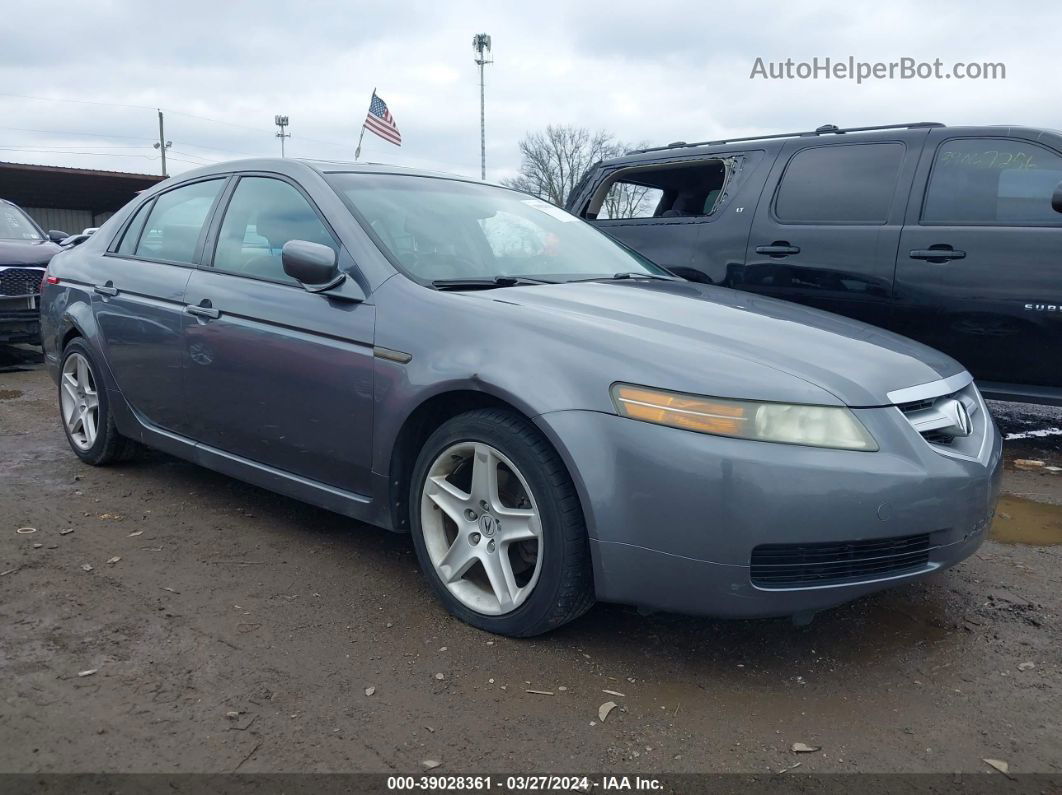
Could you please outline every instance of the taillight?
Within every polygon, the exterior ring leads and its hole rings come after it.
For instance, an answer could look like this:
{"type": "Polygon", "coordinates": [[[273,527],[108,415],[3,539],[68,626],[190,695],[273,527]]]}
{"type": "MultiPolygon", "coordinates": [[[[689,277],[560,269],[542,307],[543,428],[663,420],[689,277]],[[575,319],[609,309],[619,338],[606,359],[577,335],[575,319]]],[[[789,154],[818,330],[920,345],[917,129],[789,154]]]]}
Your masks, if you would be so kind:
{"type": "Polygon", "coordinates": [[[53,276],[45,272],[40,285],[39,292],[43,292],[44,284],[55,285],[60,283],[59,277],[53,276]]]}

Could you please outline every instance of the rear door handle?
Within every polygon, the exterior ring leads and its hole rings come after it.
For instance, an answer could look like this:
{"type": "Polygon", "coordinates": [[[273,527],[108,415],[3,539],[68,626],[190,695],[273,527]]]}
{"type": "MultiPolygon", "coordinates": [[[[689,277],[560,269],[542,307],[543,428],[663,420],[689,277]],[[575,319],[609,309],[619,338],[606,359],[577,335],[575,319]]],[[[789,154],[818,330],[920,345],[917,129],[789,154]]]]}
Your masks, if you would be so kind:
{"type": "Polygon", "coordinates": [[[214,308],[209,306],[193,305],[187,305],[183,308],[185,313],[199,317],[211,319],[215,319],[219,318],[221,314],[220,310],[214,308]]]}
{"type": "Polygon", "coordinates": [[[755,253],[775,257],[782,257],[794,254],[798,254],[800,250],[799,246],[794,246],[784,241],[776,241],[770,245],[762,245],[755,248],[755,253]]]}
{"type": "Polygon", "coordinates": [[[110,284],[105,285],[94,285],[93,289],[95,293],[106,296],[113,297],[119,295],[119,290],[110,284]]]}
{"type": "Polygon", "coordinates": [[[950,246],[942,246],[938,248],[921,249],[911,250],[909,253],[910,258],[914,259],[925,260],[931,262],[942,263],[949,260],[965,258],[967,252],[954,249],[950,246]]]}

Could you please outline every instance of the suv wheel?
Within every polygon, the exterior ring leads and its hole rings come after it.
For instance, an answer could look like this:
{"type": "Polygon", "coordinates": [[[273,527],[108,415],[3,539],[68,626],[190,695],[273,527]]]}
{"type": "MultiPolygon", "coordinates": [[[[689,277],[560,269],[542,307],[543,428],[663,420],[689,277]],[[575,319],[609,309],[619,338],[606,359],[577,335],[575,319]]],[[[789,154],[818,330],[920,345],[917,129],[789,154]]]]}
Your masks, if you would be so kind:
{"type": "Polygon", "coordinates": [[[593,594],[586,529],[577,494],[563,462],[540,432],[518,415],[502,409],[476,410],[451,419],[434,432],[420,452],[412,481],[410,500],[413,539],[419,561],[432,586],[450,612],[470,624],[495,633],[520,637],[538,635],[576,618],[592,606],[593,594]]]}
{"type": "Polygon", "coordinates": [[[74,339],[64,348],[59,383],[59,401],[61,417],[68,442],[76,455],[88,464],[103,465],[119,460],[126,460],[136,451],[135,443],[119,434],[111,415],[106,391],[88,347],[81,339],[74,339]]]}

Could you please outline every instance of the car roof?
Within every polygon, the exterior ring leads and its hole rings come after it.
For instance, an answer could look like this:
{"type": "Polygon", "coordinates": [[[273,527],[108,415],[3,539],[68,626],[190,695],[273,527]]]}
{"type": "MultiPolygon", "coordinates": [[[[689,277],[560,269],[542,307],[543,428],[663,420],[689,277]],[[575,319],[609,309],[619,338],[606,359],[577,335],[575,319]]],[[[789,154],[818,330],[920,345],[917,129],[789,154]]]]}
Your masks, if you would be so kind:
{"type": "Polygon", "coordinates": [[[462,175],[388,164],[331,160],[274,157],[270,158],[252,158],[221,162],[183,172],[157,184],[163,186],[204,176],[229,173],[235,171],[270,171],[292,176],[311,171],[322,175],[342,173],[389,174],[395,175],[439,178],[505,187],[462,175]]]}
{"type": "Polygon", "coordinates": [[[983,137],[1002,136],[1026,137],[1038,140],[1049,139],[1057,146],[1062,143],[1062,132],[1051,129],[1009,125],[983,126],[948,126],[935,122],[917,122],[913,123],[854,128],[838,128],[833,125],[824,125],[815,130],[742,137],[691,143],[680,141],[666,145],[633,150],[621,156],[600,161],[599,166],[618,165],[654,161],[662,159],[703,157],[717,152],[754,149],[774,151],[794,139],[808,139],[824,145],[849,143],[853,141],[888,140],[901,130],[943,128],[954,135],[983,137]]]}

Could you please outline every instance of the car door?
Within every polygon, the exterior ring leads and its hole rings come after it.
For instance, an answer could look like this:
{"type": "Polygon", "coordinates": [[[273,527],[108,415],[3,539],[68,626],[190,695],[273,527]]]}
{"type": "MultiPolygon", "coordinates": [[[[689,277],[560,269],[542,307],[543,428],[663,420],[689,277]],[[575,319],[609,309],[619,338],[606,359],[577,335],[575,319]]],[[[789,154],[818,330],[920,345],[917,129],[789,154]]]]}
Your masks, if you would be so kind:
{"type": "Polygon", "coordinates": [[[207,222],[228,178],[218,177],[188,183],[152,197],[136,210],[95,269],[98,275],[93,286],[92,306],[107,360],[122,395],[143,420],[157,427],[182,434],[188,432],[182,381],[182,341],[184,292],[194,265],[201,255],[207,222]]]}
{"type": "Polygon", "coordinates": [[[573,210],[606,233],[657,263],[686,278],[718,283],[724,279],[728,263],[743,262],[748,229],[744,207],[731,207],[735,197],[764,163],[764,151],[713,152],[710,156],[634,163],[611,167],[586,188],[573,206],[573,210]]]}
{"type": "Polygon", "coordinates": [[[284,273],[280,253],[285,242],[297,239],[327,245],[339,253],[341,269],[353,266],[329,225],[299,185],[273,174],[243,174],[227,193],[224,212],[213,224],[212,249],[187,286],[184,334],[187,401],[193,416],[193,437],[202,443],[234,455],[321,483],[364,495],[370,491],[374,306],[309,292],[284,273]]]}
{"type": "Polygon", "coordinates": [[[796,139],[786,145],[776,163],[756,211],[743,265],[733,267],[727,275],[727,286],[806,304],[878,325],[886,325],[891,310],[893,267],[908,194],[926,131],[901,131],[885,140],[846,142],[796,139]]]}
{"type": "Polygon", "coordinates": [[[945,351],[965,364],[978,380],[1056,388],[1062,386],[1062,369],[1057,364],[1062,344],[1062,215],[1051,208],[1052,193],[1062,179],[1062,153],[1043,144],[1015,137],[995,135],[957,137],[945,128],[933,132],[930,151],[922,164],[899,247],[896,270],[896,330],[945,351]]]}

